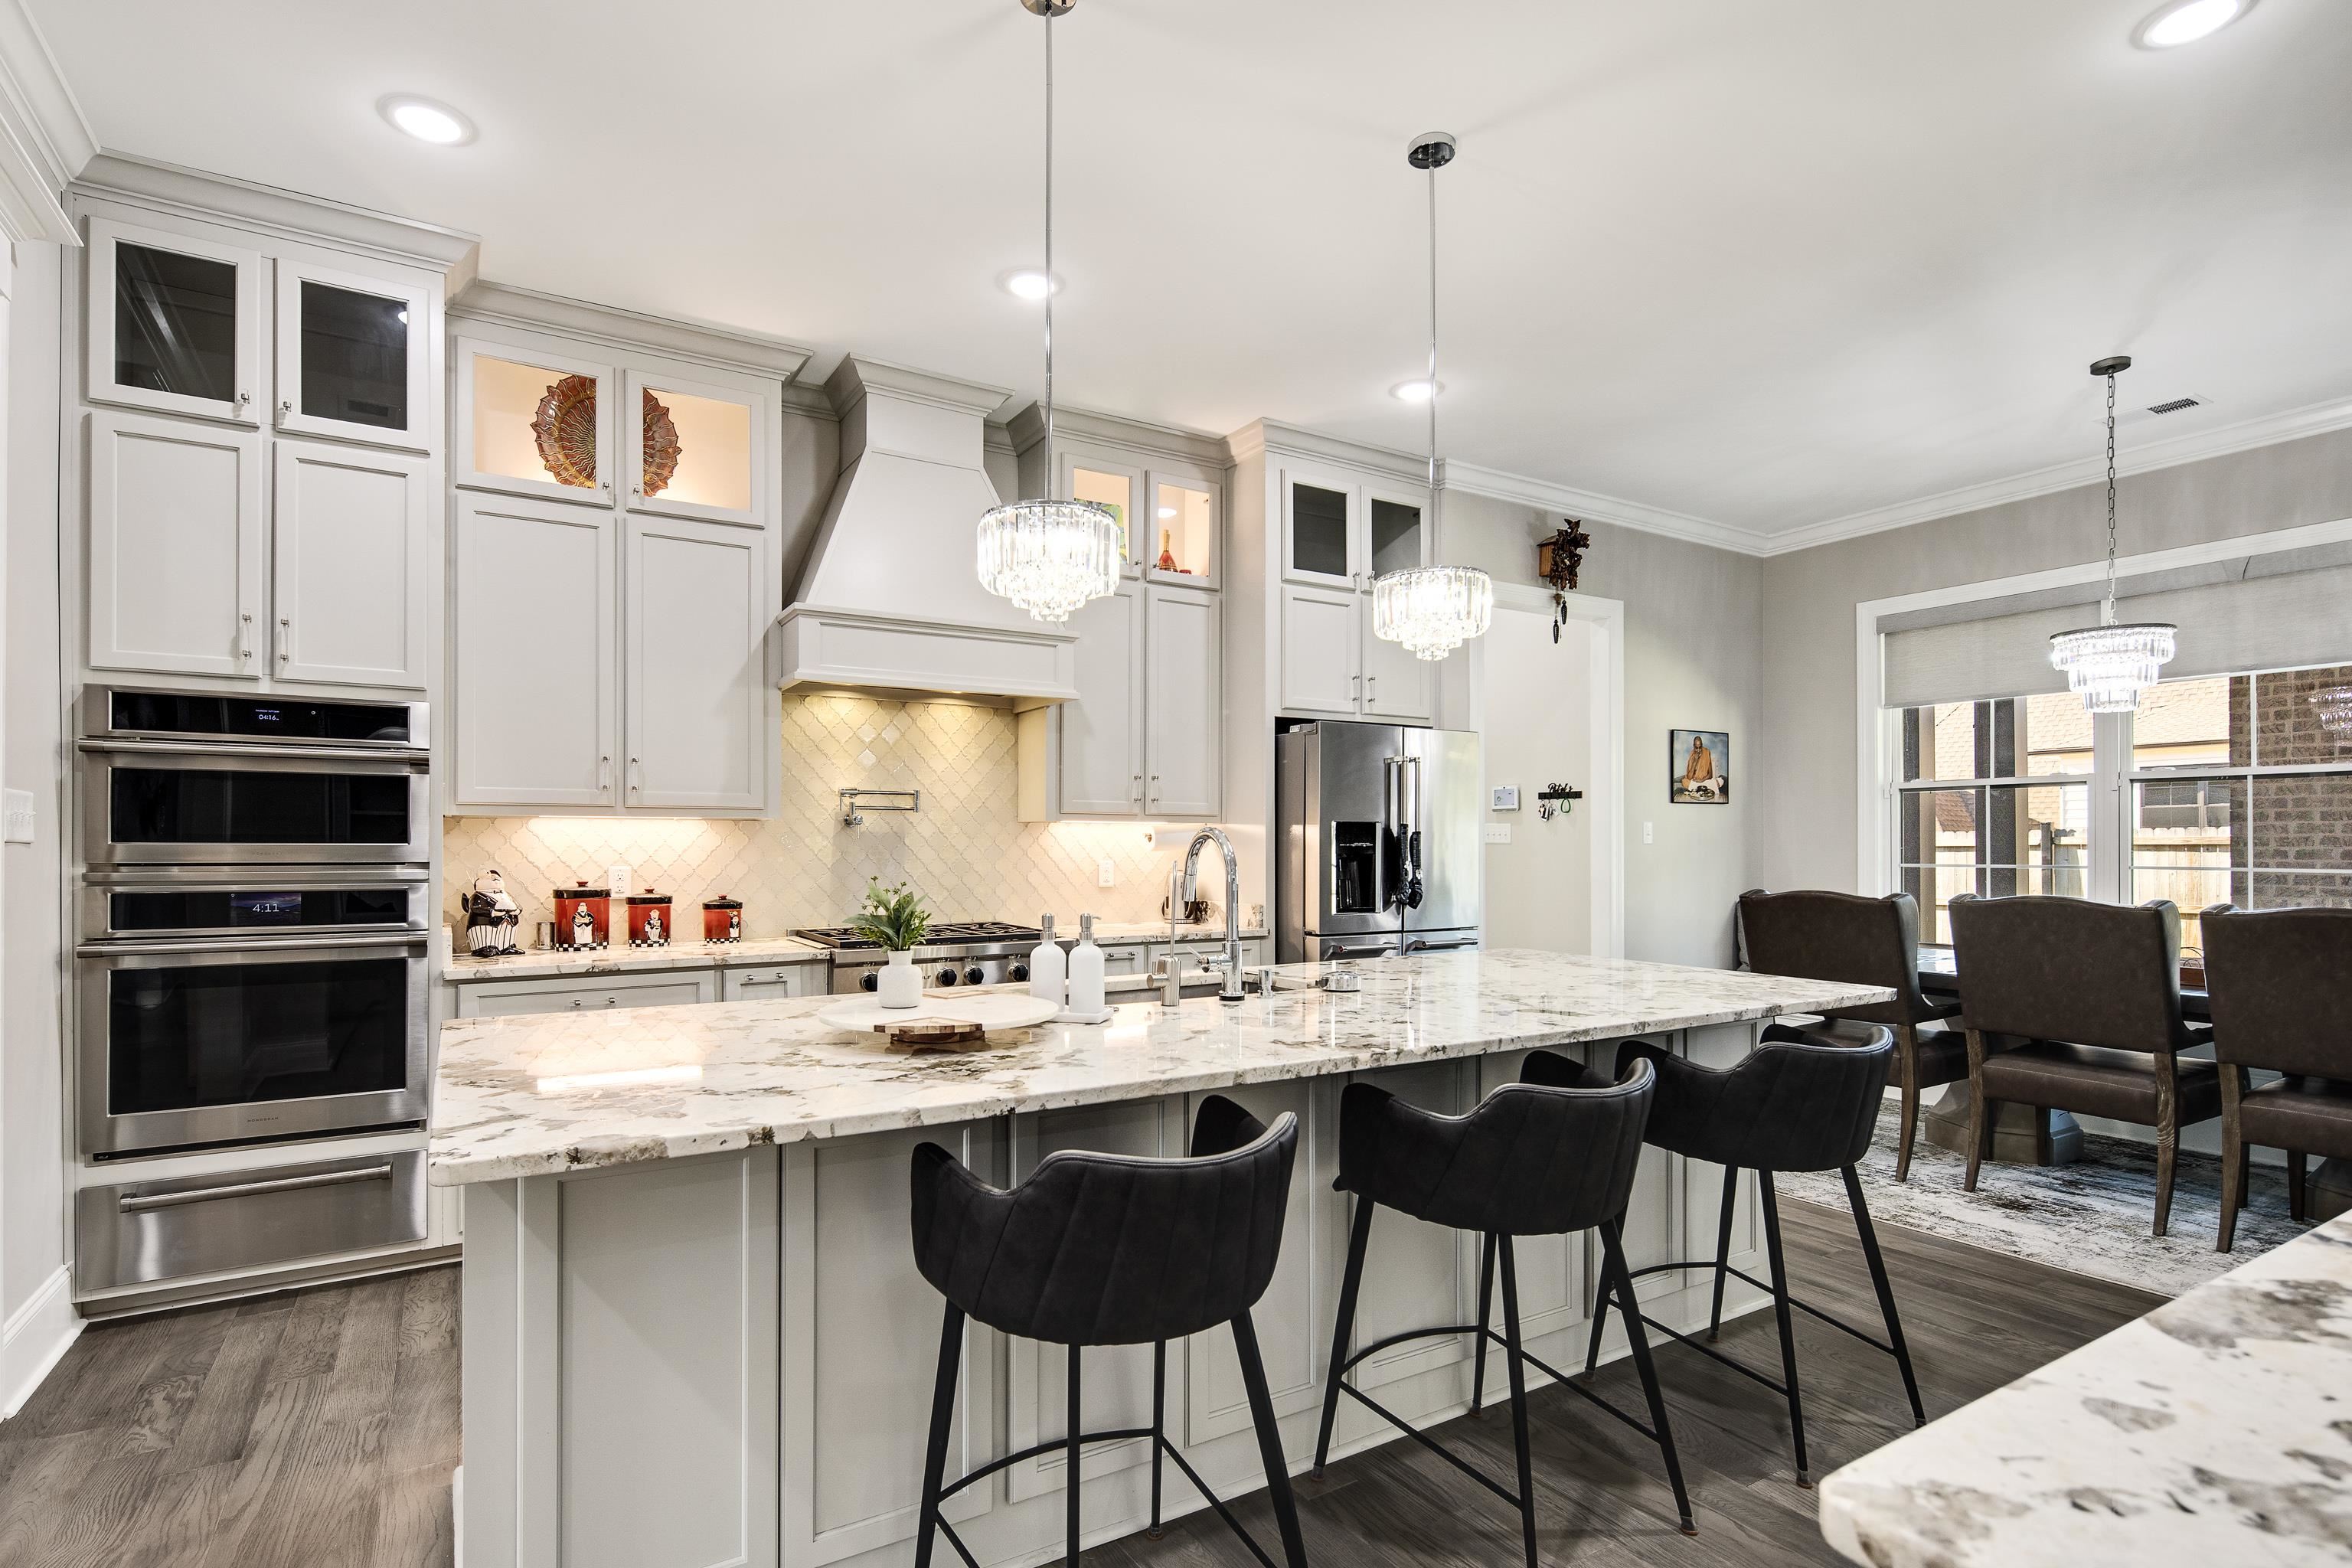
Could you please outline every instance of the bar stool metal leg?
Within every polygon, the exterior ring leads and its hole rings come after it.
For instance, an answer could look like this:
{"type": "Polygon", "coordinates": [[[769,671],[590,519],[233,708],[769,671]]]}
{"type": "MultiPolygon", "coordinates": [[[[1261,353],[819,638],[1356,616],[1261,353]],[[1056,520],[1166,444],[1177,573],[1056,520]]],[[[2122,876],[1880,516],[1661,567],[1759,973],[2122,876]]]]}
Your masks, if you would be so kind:
{"type": "Polygon", "coordinates": [[[1766,1227],[1769,1269],[1781,1351],[1785,1390],[1790,1411],[1799,1486],[1810,1489],[1811,1486],[1803,1427],[1789,1291],[1773,1176],[1770,1171],[1759,1171],[1759,1181],[1766,1227]]]}
{"type": "Polygon", "coordinates": [[[1504,1234],[1499,1247],[1506,1329],[1506,1353],[1516,1450],[1518,1502],[1528,1568],[1538,1568],[1533,1491],[1530,1445],[1513,1238],[1504,1234]]]}
{"type": "Polygon", "coordinates": [[[1160,1540],[1164,1533],[1161,1519],[1166,1358],[1166,1342],[1162,1341],[1154,1342],[1152,1436],[1150,1523],[1145,1533],[1148,1540],[1160,1540]]]}
{"type": "Polygon", "coordinates": [[[1328,1363],[1327,1383],[1313,1473],[1319,1478],[1326,1466],[1334,1428],[1343,1366],[1346,1363],[1375,1205],[1360,1196],[1354,1200],[1355,1209],[1330,1356],[1328,1363]]]}
{"type": "Polygon", "coordinates": [[[1469,1413],[1474,1418],[1482,1415],[1484,1379],[1487,1350],[1487,1327],[1490,1321],[1496,1264],[1496,1235],[1490,1232],[1482,1237],[1480,1284],[1475,1321],[1479,1331],[1475,1337],[1473,1393],[1469,1413]]]}
{"type": "Polygon", "coordinates": [[[1066,1391],[1067,1426],[1066,1484],[1066,1563],[1068,1568],[1077,1568],[1081,1552],[1081,1527],[1080,1517],[1083,1436],[1081,1390],[1081,1349],[1074,1343],[1067,1348],[1066,1391]]]}
{"type": "Polygon", "coordinates": [[[1924,1407],[1891,1287],[1856,1168],[1850,1165],[1841,1169],[1855,1224],[1895,1359],[1898,1363],[1916,1426],[1925,1425],[1924,1407]]]}
{"type": "Polygon", "coordinates": [[[1654,1428],[1676,1504],[1681,1532],[1694,1536],[1696,1532],[1663,1394],[1623,1253],[1619,1227],[1613,1221],[1601,1226],[1604,1268],[1610,1285],[1620,1294],[1621,1307],[1625,1316],[1631,1353],[1643,1389],[1654,1428]]]}
{"type": "Polygon", "coordinates": [[[1286,1568],[1308,1568],[1285,1453],[1253,1323],[1247,1312],[1233,1320],[1232,1328],[1267,1482],[1268,1492],[1282,1542],[1286,1568]]]}
{"type": "Polygon", "coordinates": [[[1725,1171],[1718,1228],[1717,1260],[1714,1271],[1710,1322],[1707,1337],[1711,1343],[1719,1340],[1720,1323],[1728,1268],[1728,1251],[1735,1214],[1738,1172],[1737,1166],[1726,1166],[1725,1171]]]}
{"type": "Polygon", "coordinates": [[[936,1374],[935,1390],[919,1512],[914,1568],[929,1568],[932,1554],[960,1360],[965,1314],[951,1302],[946,1307],[936,1374]]]}
{"type": "MultiPolygon", "coordinates": [[[[1589,1339],[1587,1362],[1583,1372],[1589,1379],[1596,1371],[1605,1326],[1609,1299],[1613,1287],[1605,1266],[1594,1287],[1594,1300],[1591,1314],[1591,1325],[1589,1339]]],[[[1625,1305],[1626,1311],[1638,1310],[1629,1300],[1625,1305]]]]}

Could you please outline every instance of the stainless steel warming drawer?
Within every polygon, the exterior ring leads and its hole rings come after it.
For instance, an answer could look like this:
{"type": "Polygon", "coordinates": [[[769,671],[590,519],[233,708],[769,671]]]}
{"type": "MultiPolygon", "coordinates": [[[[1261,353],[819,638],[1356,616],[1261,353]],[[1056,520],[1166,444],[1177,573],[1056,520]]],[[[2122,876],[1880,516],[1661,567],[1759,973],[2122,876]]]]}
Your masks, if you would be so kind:
{"type": "Polygon", "coordinates": [[[422,1241],[427,1232],[425,1154],[411,1150],[194,1177],[125,1183],[81,1189],[77,1204],[77,1287],[83,1291],[294,1262],[301,1259],[422,1241]]]}

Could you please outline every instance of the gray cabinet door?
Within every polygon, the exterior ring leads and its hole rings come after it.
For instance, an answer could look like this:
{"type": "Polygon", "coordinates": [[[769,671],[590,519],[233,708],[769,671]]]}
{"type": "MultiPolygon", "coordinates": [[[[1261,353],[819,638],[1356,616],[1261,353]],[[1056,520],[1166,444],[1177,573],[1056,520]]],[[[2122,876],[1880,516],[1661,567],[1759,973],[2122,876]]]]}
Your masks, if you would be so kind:
{"type": "Polygon", "coordinates": [[[627,557],[624,584],[626,736],[624,803],[632,807],[703,811],[756,812],[766,805],[771,754],[781,744],[766,721],[776,699],[767,679],[766,636],[772,615],[766,533],[760,530],[628,514],[627,557]]]}
{"type": "Polygon", "coordinates": [[[461,493],[455,521],[455,566],[448,609],[455,629],[451,688],[457,712],[453,804],[459,806],[555,807],[615,805],[614,572],[614,514],[606,508],[461,493]]]}
{"type": "Polygon", "coordinates": [[[1281,658],[1281,707],[1285,711],[1349,717],[1357,715],[1360,673],[1358,625],[1360,595],[1351,590],[1285,586],[1282,591],[1281,658]]]}
{"type": "Polygon", "coordinates": [[[103,411],[89,415],[89,498],[88,626],[89,664],[98,668],[258,678],[264,670],[260,436],[256,432],[181,420],[103,411]]]}
{"type": "Polygon", "coordinates": [[[1223,711],[1220,600],[1216,594],[1154,584],[1150,589],[1145,761],[1148,816],[1158,817],[1216,817],[1221,801],[1223,711]]]}
{"type": "Polygon", "coordinates": [[[1143,596],[1135,584],[1123,580],[1113,594],[1093,601],[1073,615],[1070,625],[1079,637],[1075,683],[1079,696],[1061,708],[1060,809],[1064,815],[1131,816],[1142,811],[1144,799],[1142,719],[1145,692],[1143,668],[1145,617],[1143,596]]]}
{"type": "Polygon", "coordinates": [[[426,459],[283,439],[276,444],[273,529],[274,590],[270,630],[272,675],[287,679],[423,689],[425,684],[425,628],[430,622],[426,570],[428,465],[426,459]]]}

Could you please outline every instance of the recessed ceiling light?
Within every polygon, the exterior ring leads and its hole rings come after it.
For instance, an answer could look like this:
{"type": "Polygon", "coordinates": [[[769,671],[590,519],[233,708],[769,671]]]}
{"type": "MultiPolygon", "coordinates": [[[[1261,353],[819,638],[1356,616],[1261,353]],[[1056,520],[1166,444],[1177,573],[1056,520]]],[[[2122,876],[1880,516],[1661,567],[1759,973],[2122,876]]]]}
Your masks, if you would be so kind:
{"type": "Polygon", "coordinates": [[[381,100],[378,106],[380,113],[397,129],[413,137],[435,145],[457,145],[471,142],[477,134],[475,126],[462,114],[446,105],[415,95],[396,94],[381,100]]]}
{"type": "MultiPolygon", "coordinates": [[[[1390,388],[1391,396],[1405,402],[1417,404],[1430,401],[1432,384],[1424,378],[1406,381],[1390,388]]],[[[1435,389],[1441,393],[1444,389],[1442,383],[1438,383],[1435,389]]]]}
{"type": "Polygon", "coordinates": [[[2252,6],[2255,0],[2173,0],[2142,22],[2133,39],[2141,48],[2167,49],[2205,38],[2242,16],[2252,6]]]}
{"type": "Polygon", "coordinates": [[[1064,282],[1057,277],[1049,279],[1047,274],[1037,268],[1022,268],[1004,273],[998,278],[999,286],[1017,297],[1024,300],[1042,300],[1049,292],[1057,294],[1064,282]]]}

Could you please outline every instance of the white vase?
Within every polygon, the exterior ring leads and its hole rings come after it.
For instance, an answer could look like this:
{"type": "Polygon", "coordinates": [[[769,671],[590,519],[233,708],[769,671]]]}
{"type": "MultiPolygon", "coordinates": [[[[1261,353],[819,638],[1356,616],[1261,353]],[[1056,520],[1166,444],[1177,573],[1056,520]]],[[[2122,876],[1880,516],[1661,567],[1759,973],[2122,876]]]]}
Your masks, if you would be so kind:
{"type": "Polygon", "coordinates": [[[921,977],[913,965],[910,952],[906,950],[889,952],[887,962],[878,974],[877,992],[880,1005],[886,1008],[912,1008],[920,1003],[922,988],[921,977]]]}

